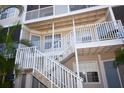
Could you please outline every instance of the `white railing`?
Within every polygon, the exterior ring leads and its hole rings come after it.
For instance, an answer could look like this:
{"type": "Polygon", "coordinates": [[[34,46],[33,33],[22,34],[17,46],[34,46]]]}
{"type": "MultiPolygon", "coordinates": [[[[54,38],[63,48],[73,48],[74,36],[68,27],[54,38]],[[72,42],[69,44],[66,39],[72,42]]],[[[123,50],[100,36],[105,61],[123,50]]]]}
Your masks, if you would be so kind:
{"type": "MultiPolygon", "coordinates": [[[[124,27],[122,25],[121,21],[119,20],[115,21],[112,21],[99,23],[97,24],[92,24],[78,27],[77,26],[75,30],[76,32],[76,43],[83,43],[94,42],[101,41],[110,40],[124,38],[124,27]]],[[[59,62],[60,62],[68,56],[74,52],[74,36],[72,30],[70,33],[61,38],[62,39],[55,44],[60,45],[60,41],[61,43],[61,47],[60,47],[56,49],[52,50],[52,49],[53,48],[49,49],[49,54],[51,57],[51,59],[53,59],[59,62]],[[55,54],[51,54],[52,51],[55,51],[56,53],[57,49],[62,51],[61,52],[61,53],[57,54],[53,53],[55,54]]]]}
{"type": "MultiPolygon", "coordinates": [[[[83,43],[94,42],[108,40],[124,38],[124,29],[120,20],[117,21],[103,22],[102,23],[86,25],[84,26],[76,27],[75,32],[76,30],[76,43],[83,43]]],[[[72,30],[71,32],[70,32],[59,40],[54,43],[54,50],[52,47],[52,41],[50,41],[51,43],[51,48],[47,49],[43,49],[42,51],[46,53],[48,55],[50,55],[50,58],[55,60],[59,62],[60,62],[68,56],[73,53],[74,53],[74,35],[72,30]]]]}
{"type": "Polygon", "coordinates": [[[113,21],[100,23],[96,24],[92,24],[79,27],[76,27],[76,42],[79,43],[83,43],[90,42],[99,41],[110,40],[115,39],[124,38],[124,30],[122,24],[120,20],[116,21],[113,21]]]}
{"type": "Polygon", "coordinates": [[[56,60],[52,60],[47,56],[38,50],[37,51],[36,47],[29,47],[25,48],[21,48],[17,50],[16,59],[16,64],[19,64],[20,67],[25,68],[34,68],[32,69],[36,70],[49,80],[49,81],[57,87],[64,88],[79,88],[83,87],[83,79],[78,76],[73,72],[66,67],[61,64],[60,63],[55,61],[56,60]]]}
{"type": "Polygon", "coordinates": [[[30,11],[29,10],[26,14],[26,20],[29,20],[39,18],[53,15],[53,6],[49,6],[49,7],[37,9],[30,11]]]}
{"type": "Polygon", "coordinates": [[[56,42],[54,46],[58,46],[58,45],[62,47],[54,48],[54,50],[52,49],[49,50],[49,54],[46,54],[51,56],[48,56],[52,59],[56,60],[56,61],[60,62],[68,56],[74,52],[74,40],[73,36],[74,38],[73,33],[72,31],[68,33],[68,34],[61,38],[62,39],[57,42],[57,44],[56,42]],[[57,50],[60,50],[59,53],[56,54],[55,52],[59,51],[57,50]],[[52,51],[55,51],[54,54],[51,54],[52,51]]]}

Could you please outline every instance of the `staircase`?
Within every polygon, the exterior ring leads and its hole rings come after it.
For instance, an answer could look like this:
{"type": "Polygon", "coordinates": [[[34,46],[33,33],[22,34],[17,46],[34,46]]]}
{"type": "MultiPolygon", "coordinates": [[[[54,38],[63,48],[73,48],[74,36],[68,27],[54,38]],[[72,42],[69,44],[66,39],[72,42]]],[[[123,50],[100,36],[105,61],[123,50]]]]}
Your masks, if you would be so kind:
{"type": "Polygon", "coordinates": [[[20,67],[24,69],[27,69],[32,68],[33,70],[33,74],[35,77],[36,73],[37,72],[38,72],[37,76],[40,75],[41,75],[48,80],[51,84],[51,86],[57,87],[60,88],[82,88],[83,86],[83,79],[80,77],[76,75],[76,74],[66,67],[58,62],[54,61],[56,60],[51,59],[45,54],[36,49],[36,47],[28,47],[24,48],[19,48],[17,51],[16,60],[16,64],[19,64],[20,67]]]}
{"type": "MultiPolygon", "coordinates": [[[[83,87],[83,79],[69,69],[60,63],[74,53],[74,41],[73,37],[74,37],[72,30],[70,33],[69,33],[60,40],[58,40],[55,46],[62,46],[57,49],[58,48],[54,48],[54,51],[50,50],[50,52],[42,52],[35,47],[20,48],[17,50],[16,61],[17,64],[24,69],[28,68],[26,69],[32,68],[33,70],[33,74],[40,82],[40,80],[45,82],[42,83],[46,83],[48,87],[53,86],[51,87],[68,88],[79,88],[83,87]],[[57,51],[59,51],[60,52],[59,54],[55,53],[53,53],[57,51]],[[61,52],[60,51],[61,49],[61,52]],[[46,79],[48,80],[45,80],[46,79]]],[[[111,21],[109,22],[105,22],[97,24],[86,25],[81,27],[77,27],[76,30],[76,41],[75,43],[79,44],[82,43],[86,43],[111,40],[118,39],[120,39],[124,37],[124,33],[123,26],[122,27],[121,21],[111,21]]]]}

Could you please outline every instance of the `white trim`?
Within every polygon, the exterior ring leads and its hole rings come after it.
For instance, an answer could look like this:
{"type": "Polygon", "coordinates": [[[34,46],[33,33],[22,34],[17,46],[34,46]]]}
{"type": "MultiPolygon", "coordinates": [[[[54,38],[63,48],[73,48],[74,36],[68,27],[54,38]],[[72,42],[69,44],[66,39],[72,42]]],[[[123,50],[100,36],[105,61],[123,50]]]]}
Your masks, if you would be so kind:
{"type": "Polygon", "coordinates": [[[54,45],[55,33],[54,22],[52,22],[52,49],[54,53],[54,45]]]}
{"type": "Polygon", "coordinates": [[[101,59],[101,55],[99,53],[98,58],[98,63],[100,68],[99,68],[101,73],[102,81],[105,89],[106,88],[108,87],[106,76],[104,66],[103,61],[101,59]]]}
{"type": "Polygon", "coordinates": [[[119,68],[117,66],[117,71],[120,83],[121,88],[123,88],[122,80],[121,79],[119,71],[119,68]]]}
{"type": "Polygon", "coordinates": [[[24,7],[24,11],[22,15],[22,23],[24,23],[26,18],[26,17],[27,5],[24,5],[26,6],[22,6],[24,7]]]}
{"type": "MultiPolygon", "coordinates": [[[[53,16],[55,16],[55,5],[53,5],[53,16]]],[[[51,16],[52,16],[52,15],[51,14],[51,16]]]]}
{"type": "Polygon", "coordinates": [[[69,5],[67,5],[68,9],[68,14],[70,12],[70,8],[69,5]]]}
{"type": "Polygon", "coordinates": [[[112,59],[108,59],[102,60],[103,62],[104,64],[104,62],[113,61],[116,59],[114,58],[110,58],[112,59]]]}
{"type": "Polygon", "coordinates": [[[124,44],[123,39],[114,39],[112,40],[99,41],[94,42],[82,43],[78,43],[76,44],[76,48],[86,48],[99,47],[106,46],[119,45],[124,44]]]}
{"type": "Polygon", "coordinates": [[[75,46],[76,40],[76,36],[75,29],[76,31],[75,26],[75,21],[73,17],[72,21],[73,25],[73,29],[74,39],[74,45],[75,55],[76,63],[77,73],[78,77],[80,75],[79,72],[80,72],[79,69],[79,62],[78,57],[77,48],[75,46]]]}
{"type": "Polygon", "coordinates": [[[109,10],[112,20],[112,21],[116,21],[113,11],[111,6],[109,6],[109,10]]]}
{"type": "MultiPolygon", "coordinates": [[[[24,28],[23,30],[24,25],[22,23],[21,27],[20,32],[19,42],[21,40],[23,35],[23,32],[24,28]]],[[[21,44],[18,44],[18,48],[21,48],[21,44]]]]}

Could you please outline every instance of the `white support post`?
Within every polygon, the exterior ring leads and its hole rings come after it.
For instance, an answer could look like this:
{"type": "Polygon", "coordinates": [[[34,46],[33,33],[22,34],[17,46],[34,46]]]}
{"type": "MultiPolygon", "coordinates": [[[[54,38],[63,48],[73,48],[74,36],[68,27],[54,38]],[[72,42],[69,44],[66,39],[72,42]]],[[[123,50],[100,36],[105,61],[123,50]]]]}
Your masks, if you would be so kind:
{"type": "Polygon", "coordinates": [[[22,23],[25,23],[27,10],[27,5],[24,5],[24,10],[22,16],[23,14],[22,19],[22,23]]]}
{"type": "Polygon", "coordinates": [[[52,49],[54,53],[54,33],[55,35],[54,28],[54,22],[52,22],[52,49]]]}
{"type": "Polygon", "coordinates": [[[35,67],[35,63],[36,59],[35,61],[37,54],[36,52],[35,54],[36,50],[36,46],[34,50],[33,62],[33,74],[34,72],[35,67]]]}
{"type": "Polygon", "coordinates": [[[69,5],[67,5],[68,9],[68,14],[70,12],[70,8],[69,5]]]}
{"type": "MultiPolygon", "coordinates": [[[[54,29],[55,31],[54,26],[54,20],[52,23],[52,45],[53,55],[54,53],[54,36],[55,32],[54,29]]],[[[53,86],[52,81],[51,83],[51,89],[53,86]]],[[[51,81],[53,79],[51,76],[51,81]]],[[[51,71],[51,73],[52,73],[52,72],[51,71]]]]}
{"type": "Polygon", "coordinates": [[[112,19],[112,21],[116,21],[113,11],[111,6],[109,6],[109,9],[110,15],[112,19]]]}
{"type": "Polygon", "coordinates": [[[100,68],[99,68],[101,73],[103,73],[101,75],[102,77],[104,88],[107,88],[108,86],[106,77],[104,67],[104,65],[102,61],[101,56],[99,53],[98,55],[97,58],[98,56],[98,61],[100,68]]]}
{"type": "Polygon", "coordinates": [[[73,28],[74,40],[74,44],[75,52],[76,64],[77,74],[79,77],[79,67],[78,56],[77,49],[75,45],[76,45],[76,37],[75,26],[75,22],[73,17],[72,21],[73,19],[73,28]]]}
{"type": "Polygon", "coordinates": [[[117,71],[118,75],[121,88],[123,88],[123,86],[120,74],[119,69],[117,66],[117,71]]]}

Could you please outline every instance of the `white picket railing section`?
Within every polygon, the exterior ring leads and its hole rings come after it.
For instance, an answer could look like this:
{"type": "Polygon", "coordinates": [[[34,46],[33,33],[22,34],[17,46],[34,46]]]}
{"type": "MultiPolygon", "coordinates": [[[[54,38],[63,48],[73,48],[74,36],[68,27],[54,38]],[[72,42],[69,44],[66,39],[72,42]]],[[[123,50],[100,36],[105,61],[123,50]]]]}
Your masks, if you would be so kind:
{"type": "Polygon", "coordinates": [[[40,18],[48,16],[52,16],[53,14],[53,6],[49,6],[49,7],[42,8],[29,11],[26,13],[26,20],[28,20],[40,18]]]}
{"type": "Polygon", "coordinates": [[[123,38],[124,36],[124,30],[122,24],[120,20],[115,21],[103,22],[102,23],[94,24],[87,25],[79,27],[76,27],[76,42],[78,43],[82,43],[93,42],[100,41],[109,40],[123,38]]]}
{"type": "MultiPolygon", "coordinates": [[[[48,56],[52,59],[56,60],[56,61],[60,62],[71,54],[74,53],[74,38],[72,30],[71,32],[70,32],[66,35],[54,45],[57,46],[61,46],[61,47],[56,49],[55,47],[54,50],[55,51],[61,50],[60,51],[61,53],[56,54],[55,52],[52,56],[51,53],[52,52],[50,52],[46,54],[51,56],[48,56]]],[[[53,49],[49,50],[49,51],[53,51],[51,50],[53,49]]]]}
{"type": "Polygon", "coordinates": [[[57,87],[64,88],[82,88],[83,86],[83,79],[78,76],[73,72],[66,67],[61,64],[60,63],[55,61],[56,60],[52,60],[47,56],[38,50],[37,51],[36,47],[28,47],[26,48],[20,48],[17,50],[16,59],[16,64],[19,64],[20,67],[25,68],[33,68],[33,69],[38,71],[39,72],[45,77],[53,84],[57,87]]]}

